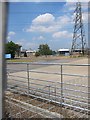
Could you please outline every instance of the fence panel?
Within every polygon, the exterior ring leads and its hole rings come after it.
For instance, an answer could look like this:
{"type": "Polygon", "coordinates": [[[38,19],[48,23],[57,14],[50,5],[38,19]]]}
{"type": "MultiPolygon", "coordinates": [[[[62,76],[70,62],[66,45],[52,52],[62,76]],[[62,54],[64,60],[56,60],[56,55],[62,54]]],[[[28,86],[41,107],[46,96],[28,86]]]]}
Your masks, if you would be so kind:
{"type": "Polygon", "coordinates": [[[89,113],[88,106],[88,87],[89,89],[88,82],[88,66],[90,66],[86,64],[76,65],[72,64],[42,63],[8,63],[7,65],[7,69],[8,85],[6,93],[6,103],[9,108],[10,111],[8,112],[9,116],[14,117],[23,117],[23,113],[31,118],[34,117],[51,117],[49,118],[57,117],[61,117],[59,118],[66,117],[70,117],[74,118],[75,116],[78,117],[88,117],[88,111],[89,113]],[[19,105],[18,112],[15,112],[18,110],[11,110],[13,109],[12,105],[13,106],[17,109],[17,105],[18,107],[19,105]]]}

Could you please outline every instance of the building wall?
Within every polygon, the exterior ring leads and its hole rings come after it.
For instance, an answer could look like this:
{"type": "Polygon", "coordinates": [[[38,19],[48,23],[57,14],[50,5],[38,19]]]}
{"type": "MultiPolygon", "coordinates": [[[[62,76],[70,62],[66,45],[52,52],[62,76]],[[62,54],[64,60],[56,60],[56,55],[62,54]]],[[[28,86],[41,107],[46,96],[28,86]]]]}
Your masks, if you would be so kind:
{"type": "Polygon", "coordinates": [[[34,56],[35,54],[35,52],[27,52],[27,57],[34,56]]]}
{"type": "Polygon", "coordinates": [[[69,51],[59,51],[60,56],[61,55],[65,55],[67,53],[68,55],[69,51]]]}

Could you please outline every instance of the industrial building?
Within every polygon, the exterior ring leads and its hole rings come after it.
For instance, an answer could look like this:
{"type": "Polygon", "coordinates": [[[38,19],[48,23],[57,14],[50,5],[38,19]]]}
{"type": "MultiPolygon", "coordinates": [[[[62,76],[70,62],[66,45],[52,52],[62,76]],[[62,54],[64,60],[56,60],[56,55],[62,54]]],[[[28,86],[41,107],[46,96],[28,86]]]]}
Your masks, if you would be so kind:
{"type": "Polygon", "coordinates": [[[70,50],[68,49],[59,49],[58,52],[60,55],[65,55],[66,56],[70,54],[70,50]]]}

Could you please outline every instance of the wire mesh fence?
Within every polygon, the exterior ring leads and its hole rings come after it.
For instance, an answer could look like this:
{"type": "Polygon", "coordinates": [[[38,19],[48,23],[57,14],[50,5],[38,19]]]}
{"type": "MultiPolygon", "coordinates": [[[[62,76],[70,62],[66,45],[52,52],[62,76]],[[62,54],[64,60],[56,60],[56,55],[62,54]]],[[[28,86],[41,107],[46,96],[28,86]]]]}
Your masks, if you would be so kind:
{"type": "Polygon", "coordinates": [[[88,111],[89,113],[88,104],[88,99],[89,101],[88,94],[89,94],[88,89],[89,88],[88,83],[88,66],[90,66],[86,64],[78,65],[70,64],[42,63],[8,63],[7,66],[7,87],[5,103],[6,103],[6,116],[10,117],[11,118],[88,118],[88,111]]]}

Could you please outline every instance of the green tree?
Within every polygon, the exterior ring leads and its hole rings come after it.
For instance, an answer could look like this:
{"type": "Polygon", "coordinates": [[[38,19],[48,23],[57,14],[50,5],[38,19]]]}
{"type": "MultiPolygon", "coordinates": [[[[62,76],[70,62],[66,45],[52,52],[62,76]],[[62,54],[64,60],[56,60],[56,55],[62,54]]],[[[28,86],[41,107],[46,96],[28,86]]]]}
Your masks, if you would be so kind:
{"type": "Polygon", "coordinates": [[[38,50],[35,54],[36,57],[40,56],[40,54],[38,50]]]}
{"type": "Polygon", "coordinates": [[[14,58],[15,57],[15,53],[18,52],[19,52],[20,48],[20,46],[19,45],[14,43],[15,42],[9,41],[11,42],[6,43],[6,54],[11,54],[11,58],[14,58]]]}
{"type": "Polygon", "coordinates": [[[47,44],[43,44],[39,45],[39,46],[38,50],[39,49],[38,53],[39,51],[40,55],[47,55],[45,56],[50,55],[52,55],[52,51],[47,44]]]}
{"type": "Polygon", "coordinates": [[[20,50],[22,46],[18,44],[14,44],[16,45],[16,51],[15,51],[18,57],[20,56],[20,54],[21,50],[20,50]]]}

